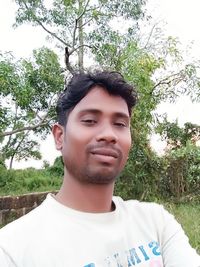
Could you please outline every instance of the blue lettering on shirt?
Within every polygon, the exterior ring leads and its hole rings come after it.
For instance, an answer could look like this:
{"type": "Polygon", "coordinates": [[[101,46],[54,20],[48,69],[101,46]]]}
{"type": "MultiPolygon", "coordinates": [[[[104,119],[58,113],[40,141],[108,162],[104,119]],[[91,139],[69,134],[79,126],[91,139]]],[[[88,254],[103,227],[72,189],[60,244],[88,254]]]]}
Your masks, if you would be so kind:
{"type": "MultiPolygon", "coordinates": [[[[146,249],[144,244],[137,247],[129,249],[130,250],[118,253],[116,253],[112,256],[108,256],[103,260],[107,267],[111,266],[111,260],[114,264],[115,261],[115,266],[118,267],[124,267],[124,264],[129,267],[137,265],[143,262],[147,262],[147,261],[151,262],[151,260],[155,260],[155,256],[157,257],[156,258],[161,255],[159,243],[157,241],[153,241],[151,242],[146,244],[146,249]],[[123,261],[125,260],[126,262],[123,261]]],[[[89,264],[82,266],[84,267],[98,267],[95,263],[91,263],[89,264]]],[[[160,265],[157,266],[163,266],[161,258],[160,259],[160,265]]]]}
{"type": "Polygon", "coordinates": [[[152,248],[152,253],[156,256],[157,256],[161,255],[160,248],[158,242],[154,241],[153,241],[149,243],[149,247],[152,248]]]}
{"type": "Polygon", "coordinates": [[[136,252],[135,248],[133,248],[129,250],[130,257],[129,255],[128,258],[128,267],[135,265],[141,262],[141,261],[136,252]]]}
{"type": "Polygon", "coordinates": [[[143,246],[139,246],[139,248],[143,255],[145,260],[146,261],[150,259],[145,250],[143,246]]]}
{"type": "Polygon", "coordinates": [[[123,267],[120,262],[119,254],[117,252],[114,256],[115,259],[117,264],[117,267],[123,267]]]}

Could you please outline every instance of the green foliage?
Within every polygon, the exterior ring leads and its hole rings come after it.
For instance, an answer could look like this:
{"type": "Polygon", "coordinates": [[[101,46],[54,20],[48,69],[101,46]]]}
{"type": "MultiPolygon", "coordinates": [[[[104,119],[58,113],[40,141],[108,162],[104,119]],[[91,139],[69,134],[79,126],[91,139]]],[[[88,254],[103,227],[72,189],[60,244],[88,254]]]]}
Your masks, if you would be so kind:
{"type": "Polygon", "coordinates": [[[49,172],[53,175],[60,176],[62,177],[64,174],[64,165],[63,160],[61,156],[60,156],[56,158],[54,162],[53,166],[51,166],[48,168],[47,168],[49,172]]]}
{"type": "Polygon", "coordinates": [[[43,163],[42,169],[46,169],[50,167],[50,163],[46,160],[44,160],[43,163]]]}
{"type": "Polygon", "coordinates": [[[198,192],[200,189],[200,147],[195,146],[195,145],[188,141],[186,145],[178,149],[171,151],[167,157],[168,161],[167,176],[166,178],[171,177],[168,180],[170,193],[178,197],[184,193],[198,192]]]}
{"type": "Polygon", "coordinates": [[[168,122],[166,117],[164,117],[163,122],[159,123],[158,124],[156,128],[156,133],[158,133],[161,135],[162,139],[163,140],[167,141],[167,145],[171,147],[169,148],[175,149],[184,146],[186,146],[187,142],[190,141],[194,142],[194,143],[200,139],[200,126],[189,122],[185,123],[183,127],[178,126],[178,122],[171,122],[173,123],[168,122]]]}
{"type": "Polygon", "coordinates": [[[156,199],[161,197],[159,186],[160,178],[160,173],[162,169],[162,165],[160,163],[160,159],[151,151],[150,147],[142,145],[135,145],[132,149],[130,153],[128,162],[124,170],[119,177],[116,183],[115,194],[121,196],[125,199],[130,199],[135,198],[133,199],[148,200],[155,201],[156,199]]]}
{"type": "Polygon", "coordinates": [[[163,168],[161,159],[151,150],[149,143],[149,137],[151,133],[151,125],[153,124],[154,118],[152,112],[160,101],[160,97],[154,93],[154,84],[150,77],[155,73],[155,71],[162,66],[162,62],[149,55],[138,47],[137,44],[132,42],[128,44],[127,48],[121,53],[121,61],[122,63],[120,71],[124,73],[125,78],[136,85],[139,101],[133,113],[133,116],[131,122],[131,126],[133,145],[129,156],[129,160],[124,171],[119,178],[116,184],[116,194],[122,195],[125,199],[130,198],[144,199],[146,200],[158,198],[161,190],[159,188],[160,174],[163,168]]]}
{"type": "MultiPolygon", "coordinates": [[[[15,26],[17,26],[26,23],[42,27],[50,39],[57,41],[58,45],[63,48],[67,46],[69,56],[73,55],[76,60],[73,68],[68,57],[66,67],[71,72],[77,68],[82,69],[84,66],[78,64],[86,52],[90,51],[96,55],[100,53],[100,47],[109,44],[114,44],[116,47],[116,41],[118,38],[118,33],[112,29],[111,24],[115,18],[123,18],[127,20],[131,28],[137,29],[137,21],[144,16],[143,6],[146,4],[146,0],[106,1],[102,0],[96,1],[86,1],[88,0],[74,1],[54,0],[51,5],[46,5],[45,1],[15,0],[18,7],[15,26]]],[[[129,38],[131,38],[130,33],[130,29],[128,32],[129,38]]],[[[103,52],[106,52],[105,47],[103,52]]],[[[120,47],[122,45],[118,43],[120,47]]]]}
{"type": "Polygon", "coordinates": [[[199,221],[200,207],[200,203],[196,204],[197,203],[193,203],[175,204],[171,203],[167,202],[169,203],[164,203],[164,206],[168,209],[170,213],[174,214],[175,217],[182,226],[186,233],[189,238],[191,244],[193,248],[195,248],[200,255],[200,226],[199,221]]]}
{"type": "Polygon", "coordinates": [[[31,168],[30,168],[23,170],[7,170],[4,168],[0,167],[0,189],[1,187],[0,195],[15,195],[20,194],[37,191],[49,191],[58,190],[61,185],[62,179],[60,176],[56,176],[55,174],[56,173],[52,174],[47,170],[38,170],[31,168]]]}
{"type": "Polygon", "coordinates": [[[46,137],[46,135],[50,130],[50,125],[55,117],[55,108],[54,108],[57,95],[63,88],[63,77],[57,55],[52,51],[46,48],[41,48],[41,49],[33,51],[33,60],[20,60],[16,62],[12,59],[11,55],[1,55],[0,64],[0,81],[1,89],[0,96],[2,100],[0,108],[1,117],[0,122],[0,138],[1,156],[3,160],[10,159],[10,167],[12,167],[12,162],[14,158],[17,160],[27,159],[31,157],[39,160],[41,157],[39,150],[38,140],[35,138],[37,134],[41,137],[46,137]],[[31,134],[34,129],[35,137],[31,134]]]}
{"type": "Polygon", "coordinates": [[[178,126],[177,122],[169,123],[165,117],[163,122],[158,124],[156,131],[161,134],[162,139],[167,141],[167,148],[166,155],[162,159],[163,169],[161,179],[161,190],[165,196],[169,197],[171,196],[175,197],[179,199],[185,195],[192,193],[198,193],[200,190],[200,148],[196,144],[200,137],[200,126],[190,123],[185,123],[183,127],[178,126]]]}
{"type": "MultiPolygon", "coordinates": [[[[0,70],[0,84],[2,89],[1,96],[6,98],[7,104],[3,103],[0,107],[0,140],[3,160],[10,159],[10,169],[14,158],[18,160],[25,159],[32,157],[39,160],[41,156],[38,150],[38,141],[31,136],[31,132],[34,131],[34,135],[40,136],[40,138],[45,138],[50,129],[50,125],[55,117],[55,102],[57,93],[63,89],[63,71],[60,66],[57,55],[47,48],[43,48],[33,51],[33,60],[20,60],[15,62],[11,54],[6,56],[1,55],[0,70]]],[[[68,70],[72,72],[73,70],[69,61],[69,56],[79,54],[75,64],[76,66],[78,61],[78,68],[82,69],[83,53],[88,52],[87,48],[92,48],[98,54],[96,43],[103,36],[107,36],[106,44],[112,41],[113,47],[121,36],[111,28],[110,24],[114,18],[123,16],[136,26],[136,21],[145,15],[142,9],[146,2],[145,0],[124,1],[122,2],[117,0],[113,2],[101,1],[92,2],[88,1],[54,0],[50,5],[46,5],[46,2],[41,0],[34,1],[30,0],[16,0],[17,8],[15,27],[26,23],[41,27],[48,33],[49,37],[57,41],[62,48],[67,48],[66,59],[66,66],[68,70]]]]}

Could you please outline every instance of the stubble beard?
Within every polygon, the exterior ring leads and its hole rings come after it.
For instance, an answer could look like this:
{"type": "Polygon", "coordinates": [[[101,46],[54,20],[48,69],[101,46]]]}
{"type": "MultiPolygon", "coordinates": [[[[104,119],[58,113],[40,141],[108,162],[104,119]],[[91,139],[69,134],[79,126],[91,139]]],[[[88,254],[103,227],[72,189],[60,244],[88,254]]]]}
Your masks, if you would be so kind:
{"type": "Polygon", "coordinates": [[[67,171],[70,175],[72,177],[81,183],[86,184],[91,184],[102,185],[114,183],[121,170],[118,170],[118,168],[112,166],[113,170],[109,170],[111,167],[106,164],[101,164],[103,165],[96,168],[90,164],[86,164],[85,166],[79,167],[75,164],[71,162],[65,161],[65,167],[67,171]]]}

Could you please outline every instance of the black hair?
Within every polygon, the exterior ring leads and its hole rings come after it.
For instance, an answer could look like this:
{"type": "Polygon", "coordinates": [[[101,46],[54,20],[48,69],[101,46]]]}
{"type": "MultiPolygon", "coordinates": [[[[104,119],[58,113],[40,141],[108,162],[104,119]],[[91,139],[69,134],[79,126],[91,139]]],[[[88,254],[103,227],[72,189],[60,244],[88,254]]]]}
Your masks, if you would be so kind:
{"type": "Polygon", "coordinates": [[[66,125],[68,116],[71,111],[88,93],[92,88],[96,86],[100,86],[110,94],[113,95],[118,95],[122,97],[126,102],[128,107],[129,114],[131,117],[131,112],[136,103],[137,99],[137,94],[134,87],[126,82],[123,77],[119,72],[111,71],[97,71],[92,73],[79,73],[75,74],[69,82],[64,91],[59,96],[56,108],[57,115],[57,119],[58,123],[62,125],[66,125]]]}

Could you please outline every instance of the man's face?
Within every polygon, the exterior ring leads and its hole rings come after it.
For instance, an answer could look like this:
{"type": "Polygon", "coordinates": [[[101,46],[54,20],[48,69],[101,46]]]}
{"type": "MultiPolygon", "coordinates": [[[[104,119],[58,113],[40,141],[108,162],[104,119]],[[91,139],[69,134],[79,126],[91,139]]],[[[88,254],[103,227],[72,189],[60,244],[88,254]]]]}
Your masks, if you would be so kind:
{"type": "Polygon", "coordinates": [[[83,183],[104,184],[108,184],[114,182],[117,176],[123,168],[126,163],[131,144],[130,123],[128,108],[124,99],[119,96],[110,95],[103,89],[97,86],[96,86],[80,101],[70,113],[68,119],[67,124],[62,134],[62,143],[60,147],[63,157],[65,168],[65,175],[70,175],[75,179],[83,183]]]}

